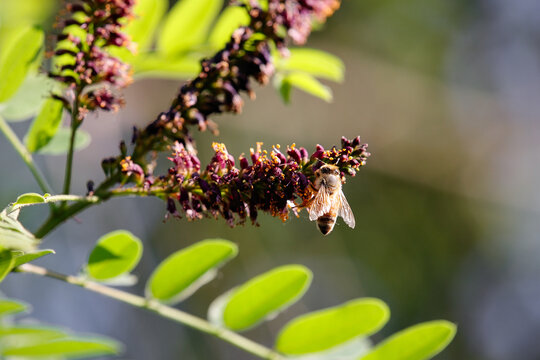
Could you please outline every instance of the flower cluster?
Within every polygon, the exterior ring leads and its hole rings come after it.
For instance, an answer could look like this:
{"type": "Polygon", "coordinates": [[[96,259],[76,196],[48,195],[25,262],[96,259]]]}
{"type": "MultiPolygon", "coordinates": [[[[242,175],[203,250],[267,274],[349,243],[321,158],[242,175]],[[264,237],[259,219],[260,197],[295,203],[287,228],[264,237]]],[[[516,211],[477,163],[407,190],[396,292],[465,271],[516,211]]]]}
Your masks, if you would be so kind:
{"type": "MultiPolygon", "coordinates": [[[[67,10],[70,16],[59,23],[61,31],[57,38],[57,42],[54,60],[55,68],[49,75],[67,85],[72,95],[77,96],[79,118],[82,119],[87,112],[97,109],[110,110],[116,110],[122,104],[122,100],[113,94],[110,87],[122,88],[131,82],[131,72],[129,66],[110,54],[111,47],[132,49],[129,38],[121,32],[122,23],[123,19],[132,17],[132,9],[136,0],[82,0],[67,5],[67,10]],[[83,92],[85,87],[96,84],[91,89],[83,92]]],[[[68,99],[62,98],[65,103],[69,103],[68,99]]]]}
{"type": "Polygon", "coordinates": [[[136,131],[134,138],[135,142],[134,160],[144,164],[144,155],[151,151],[162,151],[175,141],[186,143],[192,142],[188,130],[188,125],[196,125],[201,130],[209,129],[216,130],[215,124],[208,117],[213,114],[227,112],[240,113],[244,104],[240,93],[246,92],[252,99],[254,95],[249,83],[252,79],[261,84],[266,84],[274,72],[271,54],[271,43],[275,44],[282,52],[286,52],[284,31],[297,43],[303,43],[309,34],[314,18],[322,22],[339,7],[339,0],[269,0],[267,9],[263,9],[256,0],[252,0],[245,6],[251,20],[248,26],[237,28],[224,48],[212,57],[205,59],[201,62],[201,72],[196,78],[184,85],[168,111],[159,115],[157,119],[141,131],[136,131]]]}
{"type": "MultiPolygon", "coordinates": [[[[278,48],[282,43],[283,39],[280,39],[280,35],[279,27],[282,26],[287,30],[287,35],[297,44],[304,44],[311,31],[313,21],[323,22],[339,8],[340,4],[340,0],[297,0],[293,1],[275,0],[268,0],[268,11],[261,13],[262,17],[257,23],[262,29],[262,31],[276,41],[278,48]]],[[[252,8],[257,9],[257,6],[253,3],[252,8]]]]}
{"type": "Polygon", "coordinates": [[[312,196],[309,185],[314,179],[314,172],[324,164],[332,164],[339,167],[343,176],[348,175],[354,176],[359,168],[365,164],[368,157],[367,144],[361,144],[358,137],[352,140],[342,138],[342,148],[333,147],[328,151],[318,144],[311,156],[305,148],[298,148],[294,145],[288,146],[284,154],[276,144],[270,152],[261,149],[262,143],[258,143],[256,149],[251,149],[249,157],[242,155],[236,161],[223,144],[213,143],[214,155],[208,165],[203,169],[194,151],[177,142],[172,148],[173,152],[170,158],[173,164],[167,175],[154,179],[152,175],[143,175],[141,169],[127,159],[123,163],[123,172],[126,179],[130,177],[143,188],[146,193],[159,196],[167,200],[167,213],[180,218],[182,211],[189,220],[205,217],[223,217],[230,226],[245,222],[248,217],[255,224],[259,212],[263,211],[280,218],[284,221],[288,219],[290,210],[303,203],[312,196]]]}
{"type": "Polygon", "coordinates": [[[314,179],[316,170],[326,163],[339,166],[344,180],[345,175],[354,176],[359,168],[364,165],[368,156],[367,145],[360,143],[360,138],[350,140],[343,138],[341,146],[326,150],[319,144],[311,155],[305,148],[288,147],[283,153],[277,145],[271,151],[261,150],[261,143],[246,156],[242,155],[237,159],[230,155],[223,144],[213,143],[214,155],[207,167],[201,165],[188,129],[195,124],[200,130],[215,129],[215,124],[209,119],[211,115],[226,112],[239,113],[243,106],[242,92],[254,98],[251,82],[266,84],[274,72],[271,50],[274,46],[283,53],[287,53],[286,40],[290,38],[297,43],[305,42],[314,20],[323,21],[339,7],[339,0],[268,0],[268,7],[262,8],[256,0],[243,3],[251,19],[248,26],[237,28],[224,48],[211,57],[202,60],[199,76],[183,85],[168,111],[162,113],[144,129],[134,129],[132,141],[134,147],[129,157],[123,144],[120,157],[103,160],[103,167],[108,178],[105,184],[133,184],[115,189],[111,192],[158,196],[166,201],[169,216],[184,216],[191,220],[206,217],[222,217],[232,226],[250,219],[255,224],[259,212],[267,212],[284,220],[288,218],[291,210],[296,211],[314,195],[310,184],[314,179]],[[173,150],[169,159],[173,164],[165,175],[157,176],[153,174],[157,151],[173,150]],[[146,159],[149,153],[154,154],[153,159],[146,159]]]}

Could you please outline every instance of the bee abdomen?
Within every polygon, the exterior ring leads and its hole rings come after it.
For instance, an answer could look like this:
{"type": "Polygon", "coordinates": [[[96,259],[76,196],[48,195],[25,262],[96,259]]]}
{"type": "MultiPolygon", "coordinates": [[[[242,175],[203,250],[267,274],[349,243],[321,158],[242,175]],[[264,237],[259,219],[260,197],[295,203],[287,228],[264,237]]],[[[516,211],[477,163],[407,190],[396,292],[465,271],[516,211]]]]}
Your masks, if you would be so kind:
{"type": "Polygon", "coordinates": [[[319,229],[323,235],[326,235],[331,232],[334,226],[336,221],[336,216],[324,215],[317,219],[317,224],[319,229]]]}

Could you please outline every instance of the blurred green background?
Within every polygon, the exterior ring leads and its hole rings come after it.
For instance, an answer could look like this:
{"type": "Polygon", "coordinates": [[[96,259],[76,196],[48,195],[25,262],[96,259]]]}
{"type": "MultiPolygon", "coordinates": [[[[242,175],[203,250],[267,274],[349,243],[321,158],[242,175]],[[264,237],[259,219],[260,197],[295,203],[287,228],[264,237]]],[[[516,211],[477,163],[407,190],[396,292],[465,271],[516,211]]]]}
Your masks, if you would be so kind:
{"type": "MultiPolygon", "coordinates": [[[[331,235],[323,238],[305,213],[284,223],[267,215],[260,216],[260,228],[248,225],[230,229],[222,222],[208,219],[191,223],[175,220],[164,221],[165,207],[158,199],[115,199],[86,211],[51,234],[42,246],[55,249],[58,253],[39,262],[60,272],[77,273],[98,237],[111,230],[126,228],[145,241],[144,258],[135,272],[142,281],[134,290],[142,294],[144,283],[155,266],[170,253],[204,238],[222,237],[239,243],[240,256],[221,270],[220,276],[179,306],[203,317],[210,302],[218,295],[253,276],[281,264],[300,263],[314,270],[314,282],[302,300],[272,321],[247,332],[247,336],[270,346],[278,330],[290,319],[305,312],[335,305],[360,296],[379,297],[389,304],[392,312],[391,322],[376,336],[375,341],[414,323],[440,318],[458,323],[457,339],[436,359],[540,359],[540,305],[539,259],[540,161],[540,2],[533,0],[344,0],[341,9],[309,41],[308,46],[328,51],[342,58],[346,66],[345,83],[331,85],[335,100],[330,104],[296,91],[289,106],[283,104],[272,86],[257,89],[257,101],[247,101],[242,115],[214,117],[222,132],[217,138],[209,133],[196,133],[201,160],[210,160],[211,141],[224,142],[232,154],[247,153],[257,140],[267,145],[295,143],[312,150],[318,142],[328,148],[341,138],[361,135],[373,154],[364,168],[343,187],[358,222],[352,231],[340,220],[331,235]]],[[[28,301],[34,308],[32,316],[44,322],[64,325],[78,331],[102,333],[126,343],[125,359],[250,359],[248,355],[220,341],[147,313],[54,281],[16,275],[3,282],[0,289],[7,296],[28,301]]],[[[74,192],[85,193],[87,179],[101,180],[100,159],[117,153],[118,140],[129,139],[132,125],[144,126],[168,105],[182,82],[175,80],[144,79],[125,90],[126,107],[116,114],[102,114],[88,119],[82,127],[93,135],[91,146],[76,154],[74,169],[74,192]]],[[[29,173],[5,139],[0,136],[0,203],[2,207],[24,192],[39,191],[29,173]]],[[[51,0],[0,0],[0,37],[22,21],[38,22],[49,29],[59,2],[51,0]]],[[[62,184],[64,157],[40,156],[38,161],[53,184],[62,184]]],[[[23,220],[32,230],[42,221],[46,209],[31,209],[23,214],[23,220]]],[[[29,122],[13,124],[22,137],[29,122]]]]}

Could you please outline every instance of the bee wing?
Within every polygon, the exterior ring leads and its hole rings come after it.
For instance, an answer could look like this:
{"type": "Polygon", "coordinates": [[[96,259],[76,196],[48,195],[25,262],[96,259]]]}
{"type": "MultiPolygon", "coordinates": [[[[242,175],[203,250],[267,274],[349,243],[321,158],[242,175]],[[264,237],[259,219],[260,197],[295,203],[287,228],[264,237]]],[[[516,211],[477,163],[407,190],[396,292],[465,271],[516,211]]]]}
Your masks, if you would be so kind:
{"type": "Polygon", "coordinates": [[[342,191],[340,189],[339,198],[340,202],[340,206],[338,215],[342,217],[347,225],[352,228],[356,227],[355,226],[355,219],[352,211],[342,191]]]}
{"type": "Polygon", "coordinates": [[[330,194],[325,186],[320,186],[320,187],[315,197],[311,203],[308,208],[310,222],[316,220],[321,216],[329,212],[330,211],[331,203],[330,194]]]}

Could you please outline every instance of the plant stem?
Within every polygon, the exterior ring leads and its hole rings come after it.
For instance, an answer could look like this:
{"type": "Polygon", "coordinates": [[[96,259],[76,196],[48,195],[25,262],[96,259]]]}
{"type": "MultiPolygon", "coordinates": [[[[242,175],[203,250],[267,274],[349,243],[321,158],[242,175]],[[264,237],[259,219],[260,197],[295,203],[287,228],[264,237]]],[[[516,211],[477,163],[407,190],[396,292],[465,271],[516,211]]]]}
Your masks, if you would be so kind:
{"type": "Polygon", "coordinates": [[[0,131],[3,132],[6,137],[20,156],[30,170],[42,191],[45,193],[53,193],[52,189],[47,182],[45,178],[34,162],[32,155],[24,145],[13,131],[7,122],[0,115],[0,131]]]}
{"type": "Polygon", "coordinates": [[[78,118],[79,114],[78,107],[79,105],[78,100],[80,92],[76,92],[73,107],[71,111],[71,133],[69,146],[69,150],[67,156],[66,164],[64,181],[63,194],[67,194],[70,192],[70,188],[72,171],[72,167],[74,151],[74,146],[75,142],[76,132],[81,122],[78,118]]]}
{"type": "Polygon", "coordinates": [[[107,178],[95,191],[93,196],[89,197],[83,197],[81,201],[78,201],[71,205],[63,208],[55,214],[51,214],[42,226],[35,232],[35,236],[39,238],[43,238],[52,230],[65,221],[91,205],[99,203],[108,199],[110,196],[109,188],[116,184],[119,180],[118,177],[112,176],[114,177],[107,178]]]}
{"type": "Polygon", "coordinates": [[[25,264],[18,267],[19,272],[29,273],[52,278],[72,284],[131,305],[135,307],[146,309],[172,321],[180,323],[200,331],[217,337],[262,359],[279,360],[285,359],[280,354],[239,334],[223,328],[214,325],[203,319],[177,309],[162,304],[154,300],[150,300],[143,297],[139,296],[78,277],[61,274],[41,267],[30,264],[25,264]]]}

